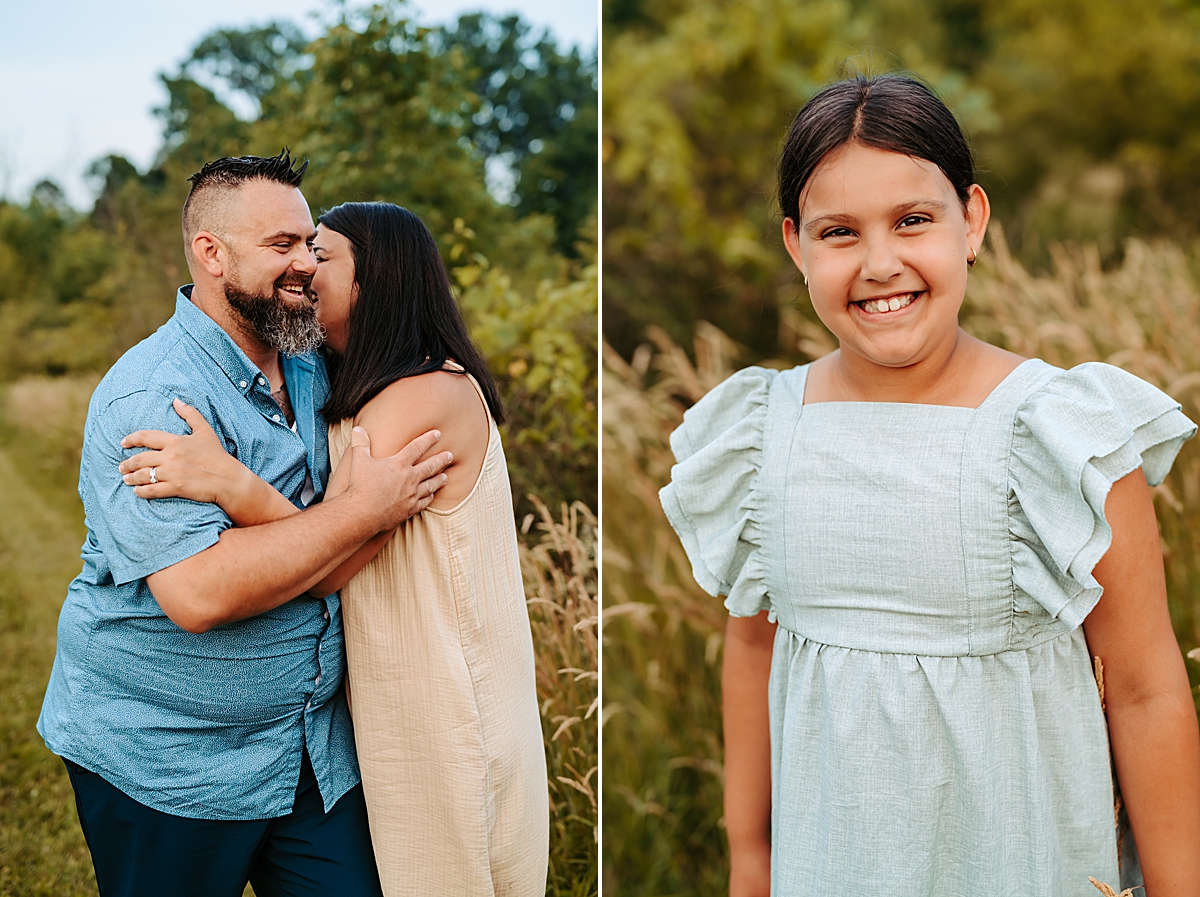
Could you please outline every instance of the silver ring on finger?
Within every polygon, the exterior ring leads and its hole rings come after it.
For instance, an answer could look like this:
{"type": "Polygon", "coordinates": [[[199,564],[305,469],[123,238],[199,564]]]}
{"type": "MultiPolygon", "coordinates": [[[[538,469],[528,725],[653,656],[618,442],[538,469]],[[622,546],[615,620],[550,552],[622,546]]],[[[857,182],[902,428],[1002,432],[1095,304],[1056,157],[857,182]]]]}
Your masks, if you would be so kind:
{"type": "Polygon", "coordinates": [[[157,469],[154,465],[150,469],[150,484],[156,484],[158,481],[156,473],[157,469]]]}

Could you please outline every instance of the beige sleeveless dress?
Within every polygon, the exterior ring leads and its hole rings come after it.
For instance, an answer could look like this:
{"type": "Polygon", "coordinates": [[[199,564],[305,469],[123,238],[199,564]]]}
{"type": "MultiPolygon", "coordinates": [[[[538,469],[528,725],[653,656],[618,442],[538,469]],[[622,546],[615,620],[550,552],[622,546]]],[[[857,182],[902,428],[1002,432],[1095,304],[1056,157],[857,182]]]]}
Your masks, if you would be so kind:
{"type": "MultiPolygon", "coordinates": [[[[482,468],[471,493],[451,510],[428,509],[402,524],[384,548],[341,592],[349,686],[357,749],[376,859],[385,897],[505,895],[528,897],[544,894],[548,859],[549,810],[545,760],[535,682],[533,645],[519,566],[510,486],[499,433],[489,414],[490,438],[482,468]]],[[[351,440],[351,419],[329,427],[331,466],[336,467],[351,440]]]]}

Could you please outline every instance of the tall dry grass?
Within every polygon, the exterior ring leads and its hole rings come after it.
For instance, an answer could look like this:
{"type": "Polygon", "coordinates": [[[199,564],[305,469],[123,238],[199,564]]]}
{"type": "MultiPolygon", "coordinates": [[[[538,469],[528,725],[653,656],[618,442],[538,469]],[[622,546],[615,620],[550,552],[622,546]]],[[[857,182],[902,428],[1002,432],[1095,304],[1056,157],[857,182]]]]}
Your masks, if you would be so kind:
{"type": "MultiPolygon", "coordinates": [[[[94,892],[89,859],[74,813],[71,791],[62,764],[45,749],[34,727],[54,653],[56,619],[70,580],[80,569],[78,554],[83,535],[82,509],[75,493],[83,422],[96,378],[30,378],[0,388],[0,469],[7,477],[0,491],[0,894],[52,894],[56,897],[94,892]]],[[[596,518],[584,504],[564,505],[557,517],[534,497],[537,513],[523,520],[519,550],[535,648],[537,687],[547,754],[551,816],[551,855],[547,894],[556,897],[588,897],[597,891],[597,731],[598,727],[596,518]]]]}
{"type": "MultiPolygon", "coordinates": [[[[719,331],[701,321],[695,328],[694,361],[662,332],[654,329],[628,361],[606,347],[603,376],[604,557],[603,642],[604,657],[604,892],[629,897],[667,893],[724,894],[728,888],[721,810],[722,763],[719,672],[725,616],[721,603],[696,587],[683,551],[656,498],[673,462],[667,439],[688,407],[734,370],[753,362],[777,367],[813,359],[835,348],[831,335],[794,307],[782,315],[779,359],[751,359],[719,331]]],[[[1053,273],[1036,276],[1024,270],[1011,256],[998,232],[971,277],[961,319],[967,331],[1018,353],[1067,367],[1096,359],[1120,366],[1174,394],[1191,418],[1200,421],[1200,290],[1195,256],[1170,243],[1129,242],[1119,269],[1103,271],[1094,248],[1056,248],[1053,273]]],[[[1182,650],[1189,651],[1200,643],[1200,439],[1186,445],[1166,482],[1155,491],[1166,565],[1171,616],[1182,650]]],[[[1200,679],[1200,664],[1189,662],[1193,685],[1200,679]]]]}
{"type": "Polygon", "coordinates": [[[539,516],[528,515],[522,523],[522,532],[528,534],[535,519],[539,538],[521,546],[520,555],[534,640],[538,689],[547,751],[551,812],[551,863],[547,894],[581,897],[597,893],[598,830],[597,826],[598,734],[599,701],[597,667],[598,596],[596,572],[597,520],[584,503],[563,504],[557,520],[543,503],[531,496],[539,516]]]}

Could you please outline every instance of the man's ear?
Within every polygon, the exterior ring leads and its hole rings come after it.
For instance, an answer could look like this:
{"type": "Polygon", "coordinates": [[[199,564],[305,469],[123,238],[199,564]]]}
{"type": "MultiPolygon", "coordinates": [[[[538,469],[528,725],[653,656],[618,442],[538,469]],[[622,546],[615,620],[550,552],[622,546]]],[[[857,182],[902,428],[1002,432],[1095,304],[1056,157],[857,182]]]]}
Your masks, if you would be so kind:
{"type": "Polygon", "coordinates": [[[228,256],[228,250],[218,237],[207,231],[200,231],[194,237],[191,244],[192,255],[199,267],[213,278],[219,278],[223,276],[228,256]]]}

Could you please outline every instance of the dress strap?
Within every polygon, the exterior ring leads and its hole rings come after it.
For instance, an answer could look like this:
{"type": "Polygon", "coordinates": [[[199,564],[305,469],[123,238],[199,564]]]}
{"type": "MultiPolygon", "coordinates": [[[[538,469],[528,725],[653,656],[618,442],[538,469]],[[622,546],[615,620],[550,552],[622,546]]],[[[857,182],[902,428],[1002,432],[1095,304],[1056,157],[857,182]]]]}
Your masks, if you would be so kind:
{"type": "Polygon", "coordinates": [[[1010,417],[1029,395],[1037,391],[1062,371],[1039,358],[1030,358],[1022,362],[1008,374],[976,410],[978,416],[985,417],[993,415],[1000,419],[1010,417]]]}
{"type": "Polygon", "coordinates": [[[486,397],[480,385],[474,377],[460,364],[448,358],[441,369],[448,372],[464,374],[475,389],[483,405],[489,421],[492,420],[491,410],[486,397]]]}

